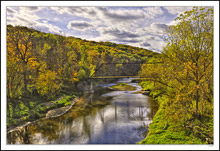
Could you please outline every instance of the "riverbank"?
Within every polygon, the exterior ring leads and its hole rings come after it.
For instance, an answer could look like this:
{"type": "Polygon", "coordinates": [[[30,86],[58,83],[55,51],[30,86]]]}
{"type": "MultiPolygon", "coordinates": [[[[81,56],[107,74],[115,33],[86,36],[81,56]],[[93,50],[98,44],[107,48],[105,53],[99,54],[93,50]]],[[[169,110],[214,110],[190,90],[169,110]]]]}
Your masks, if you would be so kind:
{"type": "Polygon", "coordinates": [[[9,131],[17,129],[27,125],[28,124],[30,124],[43,118],[48,118],[60,116],[65,113],[77,102],[78,99],[79,98],[74,95],[70,95],[66,96],[63,96],[57,99],[57,100],[41,103],[31,110],[31,111],[28,116],[25,116],[18,119],[14,119],[16,120],[16,125],[12,125],[12,126],[7,128],[8,133],[9,131]]]}
{"type": "Polygon", "coordinates": [[[164,108],[160,106],[159,109],[153,119],[152,123],[150,124],[148,133],[146,138],[139,143],[140,144],[202,144],[207,143],[202,141],[199,138],[192,135],[186,130],[176,127],[178,125],[172,124],[174,123],[169,123],[165,120],[163,119],[166,119],[165,114],[164,115],[165,110],[164,108]]]}
{"type": "Polygon", "coordinates": [[[7,131],[8,131],[17,127],[20,126],[24,125],[28,122],[32,122],[39,119],[45,117],[48,111],[51,110],[70,105],[72,100],[77,96],[81,95],[81,92],[77,90],[76,85],[68,84],[66,84],[57,94],[52,97],[48,98],[47,96],[42,96],[37,93],[30,94],[30,93],[23,94],[23,95],[17,98],[12,99],[8,98],[7,111],[7,131]]]}
{"type": "Polygon", "coordinates": [[[199,119],[192,117],[191,118],[190,124],[186,125],[182,125],[178,121],[172,120],[172,118],[167,117],[167,111],[171,110],[168,105],[167,107],[168,102],[167,98],[163,95],[163,90],[156,90],[156,92],[151,84],[147,82],[144,82],[140,84],[143,88],[145,90],[146,90],[150,91],[149,95],[154,98],[154,100],[158,102],[159,106],[159,108],[153,119],[152,123],[150,124],[148,133],[146,138],[139,143],[140,144],[212,144],[213,142],[213,133],[212,135],[213,129],[213,118],[207,117],[203,117],[199,119]]]}
{"type": "MultiPolygon", "coordinates": [[[[84,81],[81,81],[77,86],[66,88],[61,91],[57,96],[48,100],[44,98],[33,97],[29,97],[29,99],[33,100],[32,108],[25,106],[26,108],[30,108],[27,113],[23,116],[18,118],[10,118],[11,123],[8,123],[7,128],[7,132],[20,128],[44,118],[48,118],[57,117],[62,115],[71,109],[74,104],[81,101],[79,99],[83,94],[84,92],[87,93],[89,85],[89,84],[84,81]]],[[[94,89],[96,90],[95,91],[99,93],[104,93],[109,91],[109,89],[107,88],[102,88],[98,87],[94,89]]],[[[24,103],[27,98],[24,97],[22,101],[23,101],[24,103]]],[[[9,119],[8,117],[7,120],[9,119]]]]}

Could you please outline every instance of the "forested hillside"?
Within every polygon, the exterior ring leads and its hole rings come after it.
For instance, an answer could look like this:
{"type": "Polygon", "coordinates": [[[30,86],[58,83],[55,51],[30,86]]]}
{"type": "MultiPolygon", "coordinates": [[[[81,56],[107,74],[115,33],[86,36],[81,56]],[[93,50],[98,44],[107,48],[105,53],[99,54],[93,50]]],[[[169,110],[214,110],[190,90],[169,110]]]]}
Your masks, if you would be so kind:
{"type": "MultiPolygon", "coordinates": [[[[7,114],[8,126],[18,124],[12,119],[24,117],[24,120],[30,117],[30,110],[34,108],[38,102],[38,100],[51,100],[59,95],[62,90],[69,86],[72,86],[79,81],[89,78],[94,73],[95,69],[103,63],[115,62],[116,63],[135,63],[137,62],[142,63],[153,56],[158,54],[149,50],[125,45],[106,42],[98,42],[83,40],[78,38],[61,36],[48,33],[45,33],[31,29],[30,28],[18,26],[14,27],[8,24],[7,29],[7,114]]],[[[124,68],[122,64],[114,67],[119,71],[124,68]]]]}

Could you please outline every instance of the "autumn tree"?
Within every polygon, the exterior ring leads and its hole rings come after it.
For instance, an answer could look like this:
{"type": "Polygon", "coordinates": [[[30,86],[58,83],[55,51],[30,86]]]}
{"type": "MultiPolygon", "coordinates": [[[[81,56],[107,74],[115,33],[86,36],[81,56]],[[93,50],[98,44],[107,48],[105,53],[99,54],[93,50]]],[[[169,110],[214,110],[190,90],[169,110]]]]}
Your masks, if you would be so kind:
{"type": "Polygon", "coordinates": [[[168,38],[166,40],[168,43],[166,47],[164,52],[169,61],[176,63],[181,65],[175,69],[177,72],[177,76],[174,75],[174,77],[182,86],[185,83],[193,83],[193,87],[190,87],[195,90],[191,94],[196,102],[196,113],[198,113],[198,109],[199,101],[203,99],[211,101],[212,98],[202,98],[202,93],[207,93],[211,90],[212,92],[213,58],[213,10],[210,8],[202,8],[194,7],[192,11],[185,12],[184,15],[180,15],[176,20],[178,20],[181,22],[175,26],[171,26],[168,30],[168,35],[167,33],[168,38]],[[180,75],[184,71],[186,75],[180,75]]]}
{"type": "MultiPolygon", "coordinates": [[[[7,40],[9,44],[10,42],[10,49],[14,49],[12,51],[14,52],[14,56],[11,56],[18,58],[22,63],[23,75],[24,89],[26,93],[27,91],[27,65],[29,61],[29,60],[32,56],[31,53],[33,45],[32,39],[33,37],[33,33],[27,29],[26,29],[22,31],[18,28],[9,29],[12,31],[8,31],[8,34],[11,34],[7,36],[9,37],[7,40]]],[[[9,49],[8,51],[10,51],[9,49]]]]}
{"type": "Polygon", "coordinates": [[[177,25],[169,26],[165,35],[164,39],[167,44],[164,48],[160,58],[156,58],[160,61],[164,63],[156,68],[148,67],[143,68],[141,75],[142,76],[149,80],[155,81],[158,87],[164,89],[166,93],[166,98],[168,95],[168,100],[167,104],[171,104],[173,108],[174,113],[173,114],[180,119],[187,118],[187,117],[183,115],[189,115],[188,119],[193,115],[198,118],[204,115],[212,115],[213,95],[213,10],[210,8],[199,7],[194,7],[191,11],[187,11],[179,16],[176,20],[178,23],[177,25]],[[182,114],[183,118],[179,118],[182,114]]]}

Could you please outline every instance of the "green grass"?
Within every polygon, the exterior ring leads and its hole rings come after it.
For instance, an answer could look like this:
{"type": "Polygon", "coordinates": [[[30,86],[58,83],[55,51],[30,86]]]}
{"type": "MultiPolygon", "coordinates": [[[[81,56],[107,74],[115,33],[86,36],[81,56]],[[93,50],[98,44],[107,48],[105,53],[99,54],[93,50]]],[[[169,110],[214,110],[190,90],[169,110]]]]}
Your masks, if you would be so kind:
{"type": "MultiPolygon", "coordinates": [[[[139,143],[140,144],[204,144],[205,142],[189,133],[185,130],[183,129],[177,128],[178,126],[173,123],[172,124],[166,124],[168,123],[164,120],[165,118],[163,112],[164,114],[164,109],[160,108],[157,112],[153,119],[153,121],[150,125],[148,134],[146,138],[139,143]]],[[[177,122],[176,124],[178,124],[177,122]]]]}
{"type": "Polygon", "coordinates": [[[170,109],[168,108],[164,109],[167,105],[167,101],[165,97],[163,95],[164,91],[162,90],[156,90],[151,82],[144,81],[139,84],[143,87],[143,90],[149,90],[150,92],[150,96],[154,98],[154,101],[157,101],[160,105],[158,110],[154,117],[152,122],[150,125],[147,137],[138,144],[212,144],[213,139],[212,138],[213,132],[212,134],[213,128],[213,118],[212,116],[208,117],[203,116],[200,120],[196,119],[191,120],[192,129],[187,128],[182,126],[179,122],[175,121],[168,121],[166,115],[166,111],[170,109]],[[207,137],[210,141],[206,141],[207,137]]]}
{"type": "Polygon", "coordinates": [[[7,120],[7,127],[11,127],[12,128],[21,124],[28,121],[33,121],[40,118],[45,116],[45,115],[49,110],[65,106],[70,105],[70,101],[71,101],[77,96],[73,95],[64,95],[59,99],[55,101],[49,101],[53,104],[46,106],[41,103],[38,103],[31,101],[26,105],[21,101],[13,108],[14,107],[10,106],[8,113],[9,114],[9,110],[11,112],[10,114],[10,118],[9,116],[8,114],[7,120]]]}
{"type": "Polygon", "coordinates": [[[119,84],[109,87],[109,88],[114,90],[125,91],[127,90],[128,91],[136,90],[136,88],[132,86],[125,83],[117,83],[119,84]]]}
{"type": "Polygon", "coordinates": [[[54,104],[59,107],[64,106],[70,105],[70,101],[77,96],[73,95],[71,96],[66,96],[66,97],[55,102],[54,104]]]}

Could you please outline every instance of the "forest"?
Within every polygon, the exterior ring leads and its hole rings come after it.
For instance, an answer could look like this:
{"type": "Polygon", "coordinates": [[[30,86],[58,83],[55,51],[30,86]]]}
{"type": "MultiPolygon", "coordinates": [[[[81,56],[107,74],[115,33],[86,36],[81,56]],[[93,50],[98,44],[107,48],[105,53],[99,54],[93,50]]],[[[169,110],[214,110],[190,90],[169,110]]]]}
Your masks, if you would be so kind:
{"type": "MultiPolygon", "coordinates": [[[[112,73],[110,70],[117,70],[119,75],[121,70],[127,66],[122,63],[143,63],[149,58],[159,54],[152,51],[144,49],[121,44],[117,44],[109,42],[99,42],[83,40],[78,38],[61,36],[48,33],[44,33],[30,28],[18,26],[14,27],[8,24],[7,29],[7,123],[8,127],[17,125],[22,121],[33,120],[40,117],[40,113],[48,111],[48,109],[37,105],[44,102],[52,101],[64,95],[70,95],[72,98],[74,94],[69,94],[69,90],[76,90],[76,84],[79,82],[87,79],[94,75],[95,70],[103,63],[121,63],[113,66],[114,67],[107,72],[112,73]],[[33,111],[36,105],[37,109],[33,111]]],[[[67,101],[60,100],[60,104],[66,105],[67,101]]],[[[136,70],[137,65],[133,67],[128,70],[136,70]]]]}
{"type": "Polygon", "coordinates": [[[119,76],[125,68],[127,70],[126,63],[138,63],[143,64],[137,72],[136,66],[129,68],[129,72],[133,71],[143,80],[138,84],[146,91],[150,91],[149,96],[159,104],[159,108],[150,125],[147,137],[138,144],[213,144],[213,57],[213,8],[193,7],[192,11],[187,11],[176,18],[177,24],[168,27],[163,37],[166,44],[161,53],[158,53],[145,49],[122,44],[117,44],[109,42],[101,42],[89,41],[73,37],[67,37],[39,31],[25,27],[7,25],[7,128],[14,127],[25,121],[32,121],[42,116],[41,113],[46,113],[49,109],[67,105],[71,99],[78,95],[76,85],[81,81],[87,80],[93,76],[96,70],[101,64],[110,63],[121,63],[116,65],[108,72],[110,73],[117,69],[119,76]],[[49,108],[44,108],[38,104],[55,100],[61,98],[56,105],[49,108]]]}

